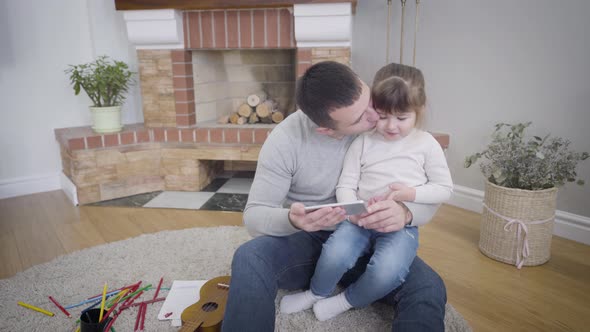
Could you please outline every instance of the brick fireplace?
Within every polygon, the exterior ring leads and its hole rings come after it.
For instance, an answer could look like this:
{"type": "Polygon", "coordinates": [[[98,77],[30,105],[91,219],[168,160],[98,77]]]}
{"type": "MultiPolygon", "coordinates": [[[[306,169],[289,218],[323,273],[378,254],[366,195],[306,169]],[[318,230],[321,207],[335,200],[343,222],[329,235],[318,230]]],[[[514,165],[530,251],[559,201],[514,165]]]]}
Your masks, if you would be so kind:
{"type": "Polygon", "coordinates": [[[129,39],[136,47],[139,61],[139,81],[142,99],[143,123],[127,124],[121,133],[98,135],[88,127],[55,129],[55,134],[61,148],[63,172],[76,187],[77,202],[83,204],[159,190],[199,191],[224,169],[253,169],[261,147],[274,124],[222,125],[215,123],[216,118],[235,107],[238,99],[257,89],[265,90],[270,97],[276,99],[286,116],[295,110],[293,99],[295,78],[315,62],[333,60],[350,65],[351,19],[355,1],[230,1],[165,1],[161,0],[145,1],[115,0],[117,10],[123,10],[129,39]],[[215,69],[221,62],[228,62],[223,69],[215,69]],[[227,74],[225,79],[218,78],[220,72],[227,74]],[[207,63],[199,70],[201,62],[207,63]]]}

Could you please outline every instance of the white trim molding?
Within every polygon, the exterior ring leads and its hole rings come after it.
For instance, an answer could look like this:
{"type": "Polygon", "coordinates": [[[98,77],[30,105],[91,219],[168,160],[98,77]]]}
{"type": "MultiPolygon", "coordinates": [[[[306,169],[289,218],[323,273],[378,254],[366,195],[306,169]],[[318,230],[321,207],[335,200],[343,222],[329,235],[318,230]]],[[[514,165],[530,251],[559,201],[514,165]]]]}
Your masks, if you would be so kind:
{"type": "Polygon", "coordinates": [[[160,10],[138,10],[124,11],[123,15],[126,23],[129,42],[135,45],[137,49],[184,49],[184,41],[183,18],[181,11],[172,9],[164,9],[160,10]]]}
{"type": "MultiPolygon", "coordinates": [[[[578,215],[563,211],[557,210],[556,214],[553,234],[562,237],[578,242],[590,245],[590,218],[584,216],[578,215]]],[[[463,186],[455,185],[453,195],[447,204],[455,206],[478,213],[482,213],[482,205],[484,196],[484,192],[482,191],[463,186]]]]}
{"type": "Polygon", "coordinates": [[[3,180],[0,180],[0,199],[32,194],[42,192],[57,190],[61,189],[59,174],[51,174],[32,176],[15,178],[3,180]]]}
{"type": "Polygon", "coordinates": [[[325,3],[323,4],[294,4],[294,15],[295,39],[298,47],[350,47],[352,35],[352,3],[325,3]]]}
{"type": "Polygon", "coordinates": [[[60,172],[60,175],[61,189],[75,206],[78,206],[79,204],[77,197],[77,189],[74,183],[62,172],[60,172]]]}

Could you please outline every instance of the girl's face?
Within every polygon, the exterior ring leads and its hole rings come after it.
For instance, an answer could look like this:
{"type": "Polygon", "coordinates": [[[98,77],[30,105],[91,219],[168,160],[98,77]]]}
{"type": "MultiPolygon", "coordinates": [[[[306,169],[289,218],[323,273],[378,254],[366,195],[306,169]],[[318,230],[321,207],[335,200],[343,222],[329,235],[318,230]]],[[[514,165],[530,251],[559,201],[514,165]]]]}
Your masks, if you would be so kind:
{"type": "Polygon", "coordinates": [[[377,110],[379,117],[376,127],[377,132],[383,136],[385,140],[394,141],[404,138],[410,133],[415,126],[416,122],[416,112],[410,112],[390,114],[381,110],[377,110]]]}

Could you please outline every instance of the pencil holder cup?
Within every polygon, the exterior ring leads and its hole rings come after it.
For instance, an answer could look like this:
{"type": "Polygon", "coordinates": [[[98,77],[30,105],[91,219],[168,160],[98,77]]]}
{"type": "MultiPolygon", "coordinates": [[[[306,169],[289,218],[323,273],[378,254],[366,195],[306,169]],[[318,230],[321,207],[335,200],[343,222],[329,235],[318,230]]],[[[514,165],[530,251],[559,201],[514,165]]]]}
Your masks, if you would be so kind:
{"type": "MultiPolygon", "coordinates": [[[[102,323],[99,323],[100,309],[91,309],[82,314],[80,318],[80,324],[81,332],[103,332],[105,327],[107,326],[111,319],[110,317],[105,318],[102,323]]],[[[103,318],[107,314],[107,310],[103,310],[103,318]]]]}

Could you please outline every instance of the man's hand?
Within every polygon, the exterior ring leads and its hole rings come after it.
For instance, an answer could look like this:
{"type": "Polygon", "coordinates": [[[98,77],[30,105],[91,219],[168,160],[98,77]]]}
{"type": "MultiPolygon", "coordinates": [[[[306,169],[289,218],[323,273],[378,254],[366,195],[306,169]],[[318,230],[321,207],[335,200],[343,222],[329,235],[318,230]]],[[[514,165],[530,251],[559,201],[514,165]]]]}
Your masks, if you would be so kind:
{"type": "Polygon", "coordinates": [[[368,206],[366,214],[363,214],[356,224],[366,229],[372,229],[384,233],[396,231],[401,229],[413,219],[411,213],[402,203],[398,203],[390,199],[384,199],[381,197],[372,198],[372,204],[368,206]]]}
{"type": "Polygon", "coordinates": [[[312,232],[324,229],[335,225],[346,219],[346,213],[344,209],[339,207],[334,208],[328,207],[307,213],[306,213],[304,204],[299,203],[293,203],[289,211],[289,219],[293,226],[297,228],[308,232],[312,232]]]}
{"type": "Polygon", "coordinates": [[[402,201],[411,202],[415,201],[416,195],[416,189],[401,183],[393,183],[389,185],[389,189],[391,190],[389,194],[387,194],[386,199],[397,201],[402,201]]]}

